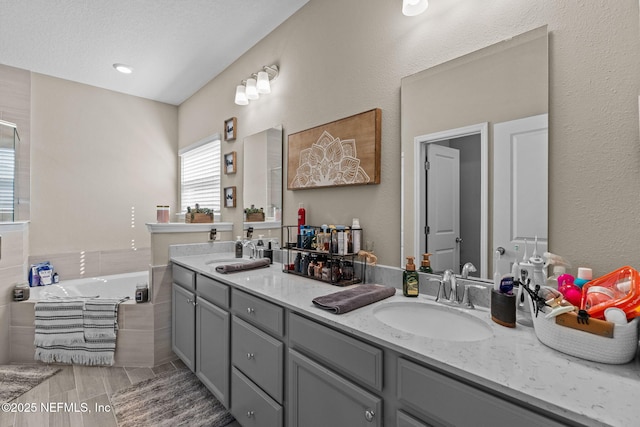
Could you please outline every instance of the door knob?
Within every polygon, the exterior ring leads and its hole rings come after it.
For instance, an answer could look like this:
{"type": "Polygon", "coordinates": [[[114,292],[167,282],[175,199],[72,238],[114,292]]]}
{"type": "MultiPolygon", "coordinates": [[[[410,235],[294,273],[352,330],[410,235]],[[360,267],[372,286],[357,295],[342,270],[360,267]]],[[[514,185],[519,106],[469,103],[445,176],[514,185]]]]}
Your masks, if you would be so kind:
{"type": "Polygon", "coordinates": [[[455,241],[457,242],[455,243],[462,243],[463,241],[464,240],[460,237],[457,237],[455,241]]]}
{"type": "Polygon", "coordinates": [[[502,246],[496,248],[496,253],[497,251],[500,255],[504,255],[506,251],[505,250],[502,246]]]}

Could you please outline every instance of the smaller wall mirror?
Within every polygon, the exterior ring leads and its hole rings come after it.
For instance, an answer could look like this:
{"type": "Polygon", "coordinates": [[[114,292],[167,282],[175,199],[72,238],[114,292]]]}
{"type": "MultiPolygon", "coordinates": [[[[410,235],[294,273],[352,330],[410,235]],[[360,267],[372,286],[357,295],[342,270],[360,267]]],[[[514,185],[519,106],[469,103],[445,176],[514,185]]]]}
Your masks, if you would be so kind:
{"type": "Polygon", "coordinates": [[[16,182],[15,178],[16,174],[16,145],[19,141],[17,126],[13,123],[0,120],[0,222],[14,222],[16,202],[15,192],[16,182]]]}
{"type": "MultiPolygon", "coordinates": [[[[243,187],[243,207],[245,211],[245,222],[254,222],[277,223],[281,221],[282,203],[282,126],[277,126],[244,138],[243,187]],[[248,215],[247,209],[252,207],[258,211],[262,209],[264,219],[259,215],[248,215]]],[[[273,227],[279,227],[278,223],[273,227]]]]}

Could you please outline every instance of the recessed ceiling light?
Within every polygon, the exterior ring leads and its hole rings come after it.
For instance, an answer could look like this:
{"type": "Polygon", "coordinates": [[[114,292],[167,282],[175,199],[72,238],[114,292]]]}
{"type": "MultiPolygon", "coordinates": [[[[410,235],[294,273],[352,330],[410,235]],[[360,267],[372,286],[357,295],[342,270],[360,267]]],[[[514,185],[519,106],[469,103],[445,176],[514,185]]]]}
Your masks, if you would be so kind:
{"type": "Polygon", "coordinates": [[[126,74],[131,74],[133,71],[132,67],[124,64],[118,63],[114,63],[113,66],[115,69],[121,73],[126,74]]]}

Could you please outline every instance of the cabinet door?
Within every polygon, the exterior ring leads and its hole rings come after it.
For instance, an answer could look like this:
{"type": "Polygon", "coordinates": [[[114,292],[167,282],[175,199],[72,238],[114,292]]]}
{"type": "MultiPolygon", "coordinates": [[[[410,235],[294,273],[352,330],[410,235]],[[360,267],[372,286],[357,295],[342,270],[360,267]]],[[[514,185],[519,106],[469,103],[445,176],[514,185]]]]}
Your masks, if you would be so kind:
{"type": "Polygon", "coordinates": [[[229,345],[230,323],[230,314],[199,297],[196,307],[196,365],[195,372],[198,377],[225,407],[229,408],[229,345]]]}
{"type": "Polygon", "coordinates": [[[186,290],[180,286],[174,283],[172,286],[172,348],[175,354],[193,371],[195,368],[194,360],[195,352],[195,294],[186,290]]]}
{"type": "Polygon", "coordinates": [[[313,427],[342,426],[357,427],[382,426],[382,400],[297,352],[290,349],[289,354],[289,400],[288,413],[289,427],[313,427]]]}

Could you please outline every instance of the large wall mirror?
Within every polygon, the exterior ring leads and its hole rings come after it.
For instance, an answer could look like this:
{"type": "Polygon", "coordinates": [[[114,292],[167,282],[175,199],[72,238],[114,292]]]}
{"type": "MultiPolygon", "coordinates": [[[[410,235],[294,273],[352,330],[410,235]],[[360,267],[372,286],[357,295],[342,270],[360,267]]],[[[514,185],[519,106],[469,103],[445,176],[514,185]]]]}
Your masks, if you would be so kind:
{"type": "Polygon", "coordinates": [[[402,207],[402,226],[401,267],[405,256],[420,257],[422,253],[432,253],[432,265],[435,271],[450,269],[458,273],[465,262],[472,262],[478,271],[473,276],[491,278],[496,267],[503,273],[509,272],[511,263],[524,255],[526,239],[528,255],[532,254],[536,237],[540,256],[547,249],[548,199],[547,173],[548,169],[548,34],[545,26],[401,79],[402,207]],[[504,253],[497,257],[498,249],[504,249],[504,253]]]}
{"type": "Polygon", "coordinates": [[[257,209],[263,208],[264,220],[254,224],[256,228],[280,228],[282,204],[282,126],[277,126],[244,138],[243,185],[243,205],[245,209],[253,206],[257,209]]]}

